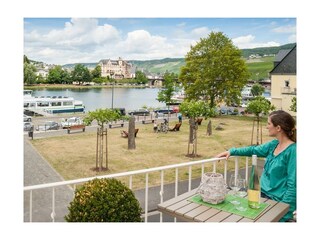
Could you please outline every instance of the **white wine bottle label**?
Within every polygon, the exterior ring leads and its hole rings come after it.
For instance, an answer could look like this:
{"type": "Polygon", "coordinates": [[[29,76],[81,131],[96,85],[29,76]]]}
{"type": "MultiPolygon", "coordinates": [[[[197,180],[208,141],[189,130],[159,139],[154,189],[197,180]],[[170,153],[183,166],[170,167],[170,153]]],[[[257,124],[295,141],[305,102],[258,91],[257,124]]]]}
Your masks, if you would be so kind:
{"type": "Polygon", "coordinates": [[[260,208],[260,192],[261,191],[257,190],[248,189],[248,204],[250,208],[260,208]]]}

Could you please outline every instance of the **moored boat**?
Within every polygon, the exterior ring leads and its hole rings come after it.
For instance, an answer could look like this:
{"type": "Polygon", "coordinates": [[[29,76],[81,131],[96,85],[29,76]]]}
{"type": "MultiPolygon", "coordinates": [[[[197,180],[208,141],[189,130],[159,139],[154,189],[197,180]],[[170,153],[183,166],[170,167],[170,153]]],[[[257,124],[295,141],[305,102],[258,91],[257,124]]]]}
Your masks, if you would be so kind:
{"type": "Polygon", "coordinates": [[[76,100],[72,97],[60,96],[42,96],[36,97],[32,95],[32,90],[24,90],[24,110],[36,112],[44,112],[53,114],[57,113],[80,112],[84,112],[85,107],[82,101],[76,100]]]}

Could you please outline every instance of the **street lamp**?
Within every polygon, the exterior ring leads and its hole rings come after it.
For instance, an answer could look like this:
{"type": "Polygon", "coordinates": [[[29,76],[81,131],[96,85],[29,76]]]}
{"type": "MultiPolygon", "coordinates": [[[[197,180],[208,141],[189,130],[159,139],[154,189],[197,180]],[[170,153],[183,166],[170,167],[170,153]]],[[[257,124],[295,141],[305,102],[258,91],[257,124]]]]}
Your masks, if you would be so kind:
{"type": "Polygon", "coordinates": [[[111,109],[113,109],[113,105],[114,93],[114,81],[112,81],[112,76],[113,78],[114,72],[112,71],[110,71],[110,73],[112,84],[112,98],[111,109]]]}

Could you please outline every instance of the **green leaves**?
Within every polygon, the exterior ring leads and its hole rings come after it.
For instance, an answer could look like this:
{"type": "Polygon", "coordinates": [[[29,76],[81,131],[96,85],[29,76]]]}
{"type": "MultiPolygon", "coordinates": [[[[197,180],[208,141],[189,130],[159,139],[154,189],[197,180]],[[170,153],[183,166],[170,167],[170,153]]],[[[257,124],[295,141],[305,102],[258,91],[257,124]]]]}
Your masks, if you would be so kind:
{"type": "Polygon", "coordinates": [[[86,183],[78,189],[76,190],[74,199],[73,200],[68,207],[69,211],[68,215],[65,216],[65,220],[69,222],[141,222],[141,216],[142,210],[138,201],[131,190],[118,180],[114,179],[95,179],[86,183]]]}
{"type": "Polygon", "coordinates": [[[259,117],[262,114],[267,114],[272,110],[276,108],[266,99],[266,98],[262,96],[257,96],[259,97],[255,97],[254,100],[250,101],[247,107],[247,111],[251,112],[256,115],[255,116],[259,117]]]}
{"type": "Polygon", "coordinates": [[[211,108],[209,104],[203,101],[198,101],[192,100],[190,101],[186,101],[182,102],[179,108],[180,112],[189,117],[194,117],[192,118],[201,117],[211,117],[215,116],[215,112],[213,108],[211,108]]]}
{"type": "Polygon", "coordinates": [[[123,118],[118,110],[108,109],[98,109],[94,111],[89,111],[88,115],[83,119],[83,121],[86,125],[90,125],[94,120],[96,120],[99,126],[103,128],[104,124],[108,123],[109,122],[118,120],[123,118]]]}
{"type": "Polygon", "coordinates": [[[213,32],[206,38],[201,39],[196,45],[191,47],[190,51],[186,54],[186,65],[181,70],[179,80],[183,83],[188,99],[192,99],[196,100],[205,98],[210,100],[210,106],[214,107],[218,101],[232,102],[241,95],[241,90],[246,83],[249,77],[249,73],[245,62],[241,56],[241,51],[233,45],[232,41],[220,32],[215,33],[213,32]]]}
{"type": "Polygon", "coordinates": [[[171,99],[173,95],[175,90],[175,86],[174,77],[175,77],[174,73],[170,73],[166,72],[164,76],[164,85],[162,90],[160,91],[159,91],[157,100],[160,102],[168,103],[171,102],[171,99]]]}

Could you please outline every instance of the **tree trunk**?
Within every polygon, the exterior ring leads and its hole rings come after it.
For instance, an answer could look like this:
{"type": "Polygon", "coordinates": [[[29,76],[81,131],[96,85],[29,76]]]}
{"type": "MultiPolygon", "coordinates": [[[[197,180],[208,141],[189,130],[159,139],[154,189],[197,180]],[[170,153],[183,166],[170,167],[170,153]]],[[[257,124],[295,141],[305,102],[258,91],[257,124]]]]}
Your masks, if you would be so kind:
{"type": "Polygon", "coordinates": [[[210,119],[207,126],[207,135],[210,136],[212,135],[212,124],[210,119]]]}
{"type": "Polygon", "coordinates": [[[188,155],[191,156],[196,156],[197,154],[197,128],[198,126],[196,122],[194,117],[191,117],[189,120],[189,138],[188,151],[188,155]],[[192,145],[192,152],[190,155],[190,145],[192,145]]]}
{"type": "Polygon", "coordinates": [[[260,123],[260,119],[261,118],[257,117],[257,136],[256,145],[259,145],[259,131],[260,123]]]}
{"type": "Polygon", "coordinates": [[[128,150],[136,149],[135,138],[135,117],[131,116],[129,120],[128,138],[128,150]]]}

